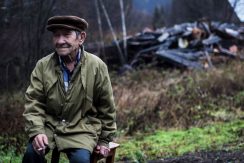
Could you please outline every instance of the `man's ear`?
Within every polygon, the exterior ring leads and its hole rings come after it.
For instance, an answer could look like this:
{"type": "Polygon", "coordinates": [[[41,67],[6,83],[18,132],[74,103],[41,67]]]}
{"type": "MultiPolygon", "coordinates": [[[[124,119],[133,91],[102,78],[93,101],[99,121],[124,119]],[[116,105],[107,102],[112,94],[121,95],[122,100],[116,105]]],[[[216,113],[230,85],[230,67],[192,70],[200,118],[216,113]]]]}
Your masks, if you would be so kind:
{"type": "Polygon", "coordinates": [[[86,36],[86,32],[81,32],[80,35],[79,41],[79,45],[82,45],[85,40],[86,36]]]}

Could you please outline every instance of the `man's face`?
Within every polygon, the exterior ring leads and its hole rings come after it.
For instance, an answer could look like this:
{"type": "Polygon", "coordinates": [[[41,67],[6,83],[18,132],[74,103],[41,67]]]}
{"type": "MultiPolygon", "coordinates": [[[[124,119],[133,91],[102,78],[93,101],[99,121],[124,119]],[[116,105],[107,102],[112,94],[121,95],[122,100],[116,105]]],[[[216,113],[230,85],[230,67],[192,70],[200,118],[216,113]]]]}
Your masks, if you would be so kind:
{"type": "Polygon", "coordinates": [[[84,42],[86,36],[85,32],[81,32],[78,36],[74,30],[62,29],[58,29],[53,32],[53,43],[55,47],[55,49],[58,55],[61,56],[74,55],[76,54],[78,50],[80,45],[84,42]]]}

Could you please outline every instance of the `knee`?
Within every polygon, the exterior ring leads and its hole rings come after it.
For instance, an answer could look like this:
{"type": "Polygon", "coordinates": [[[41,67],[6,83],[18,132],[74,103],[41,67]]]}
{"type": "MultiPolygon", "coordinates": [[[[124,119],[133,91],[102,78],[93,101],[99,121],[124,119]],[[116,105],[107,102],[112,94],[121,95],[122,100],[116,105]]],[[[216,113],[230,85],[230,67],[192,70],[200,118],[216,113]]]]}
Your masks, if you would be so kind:
{"type": "Polygon", "coordinates": [[[78,155],[77,155],[73,157],[72,158],[70,161],[72,163],[89,163],[90,161],[90,156],[78,155]]]}
{"type": "Polygon", "coordinates": [[[72,152],[71,155],[70,159],[70,163],[89,163],[90,161],[91,154],[90,153],[88,150],[80,149],[82,150],[77,150],[76,152],[72,152]]]}
{"type": "Polygon", "coordinates": [[[23,163],[36,163],[43,162],[44,157],[42,157],[35,152],[32,146],[32,144],[28,144],[27,147],[25,154],[24,152],[24,156],[22,162],[23,163]]]}
{"type": "Polygon", "coordinates": [[[27,148],[25,152],[25,155],[28,156],[32,156],[36,154],[36,152],[35,152],[33,147],[31,143],[30,142],[27,146],[27,148]]]}

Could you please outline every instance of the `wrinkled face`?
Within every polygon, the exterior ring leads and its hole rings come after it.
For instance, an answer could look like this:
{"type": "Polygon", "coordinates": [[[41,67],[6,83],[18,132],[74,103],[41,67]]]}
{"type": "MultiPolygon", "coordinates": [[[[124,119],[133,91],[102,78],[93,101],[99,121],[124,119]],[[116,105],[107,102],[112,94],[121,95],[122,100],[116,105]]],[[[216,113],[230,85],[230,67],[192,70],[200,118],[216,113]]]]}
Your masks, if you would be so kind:
{"type": "Polygon", "coordinates": [[[81,46],[84,41],[86,36],[86,33],[84,32],[79,33],[81,34],[77,34],[74,30],[62,29],[58,29],[53,32],[53,43],[55,47],[55,49],[58,55],[60,56],[75,55],[78,51],[80,44],[81,46]]]}

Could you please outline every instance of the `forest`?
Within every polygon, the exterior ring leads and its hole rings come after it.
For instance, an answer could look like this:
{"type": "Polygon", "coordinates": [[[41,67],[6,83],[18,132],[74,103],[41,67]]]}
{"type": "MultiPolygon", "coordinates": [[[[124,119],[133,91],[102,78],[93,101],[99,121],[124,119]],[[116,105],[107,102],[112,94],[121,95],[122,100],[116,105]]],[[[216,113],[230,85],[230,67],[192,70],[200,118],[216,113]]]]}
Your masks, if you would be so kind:
{"type": "MultiPolygon", "coordinates": [[[[244,28],[243,19],[244,0],[238,0],[140,0],[68,0],[0,0],[0,32],[0,46],[2,50],[0,64],[0,88],[1,92],[0,101],[0,163],[10,163],[21,162],[23,154],[26,148],[27,137],[24,131],[24,121],[22,116],[25,102],[24,95],[30,81],[30,75],[38,60],[54,51],[52,43],[52,33],[46,30],[47,19],[55,15],[75,15],[86,19],[89,24],[87,35],[84,45],[85,50],[98,56],[107,64],[111,79],[117,112],[117,120],[118,130],[115,141],[120,144],[116,153],[115,162],[204,162],[244,162],[244,129],[244,78],[243,74],[244,64],[244,28]],[[189,58],[190,53],[194,59],[183,61],[165,55],[176,55],[188,55],[182,58],[189,58]],[[195,67],[188,61],[195,61],[202,66],[201,70],[195,67]],[[196,29],[199,33],[195,34],[196,29]]],[[[66,156],[62,155],[60,162],[67,162],[66,156]]],[[[50,153],[45,157],[50,160],[50,153]]]]}

